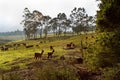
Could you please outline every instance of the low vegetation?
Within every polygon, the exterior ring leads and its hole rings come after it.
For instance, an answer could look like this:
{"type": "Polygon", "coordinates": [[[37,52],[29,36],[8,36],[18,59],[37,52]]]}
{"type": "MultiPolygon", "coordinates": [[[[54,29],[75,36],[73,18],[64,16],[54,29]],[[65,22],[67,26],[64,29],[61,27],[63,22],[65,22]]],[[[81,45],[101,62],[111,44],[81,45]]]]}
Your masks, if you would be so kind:
{"type": "Polygon", "coordinates": [[[10,42],[4,45],[5,46],[12,45],[8,50],[0,51],[0,66],[1,78],[3,78],[6,80],[23,80],[23,78],[26,78],[26,80],[34,78],[36,80],[55,80],[59,78],[61,80],[73,80],[80,79],[80,75],[82,76],[84,75],[78,74],[79,69],[80,70],[83,70],[83,68],[86,68],[86,72],[91,69],[85,65],[87,64],[80,64],[84,62],[81,62],[81,60],[83,57],[81,56],[82,54],[80,50],[80,45],[82,40],[83,45],[86,46],[86,42],[89,43],[94,43],[95,38],[92,38],[93,34],[89,34],[87,35],[83,35],[67,37],[59,37],[55,39],[49,40],[49,37],[46,41],[46,39],[36,40],[29,40],[13,42],[10,42]],[[75,48],[69,49],[64,49],[65,46],[67,46],[67,44],[72,43],[70,42],[74,43],[75,48]],[[47,58],[49,53],[51,52],[50,47],[51,46],[53,46],[54,52],[52,55],[52,58],[47,58]],[[42,50],[44,50],[44,51],[41,57],[37,59],[35,59],[35,53],[41,53],[42,50]],[[25,48],[29,45],[32,45],[32,47],[25,48]],[[21,75],[18,75],[21,74],[21,73],[25,73],[21,75]],[[33,76],[29,77],[27,77],[31,75],[33,76]],[[15,78],[16,75],[16,77],[18,76],[18,78],[15,78]],[[79,59],[80,57],[81,59],[79,59]],[[44,75],[46,76],[43,76],[44,75]]]}

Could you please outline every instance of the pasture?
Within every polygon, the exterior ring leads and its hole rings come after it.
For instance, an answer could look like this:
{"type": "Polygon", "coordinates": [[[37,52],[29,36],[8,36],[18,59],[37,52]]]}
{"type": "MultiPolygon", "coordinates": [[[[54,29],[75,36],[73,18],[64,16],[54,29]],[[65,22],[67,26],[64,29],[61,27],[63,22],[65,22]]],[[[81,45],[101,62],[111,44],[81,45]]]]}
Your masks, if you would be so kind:
{"type": "MultiPolygon", "coordinates": [[[[29,80],[28,77],[29,74],[26,73],[28,72],[31,70],[31,72],[30,72],[33,77],[34,75],[34,80],[37,76],[37,79],[48,80],[48,79],[42,79],[42,73],[39,72],[43,71],[42,72],[48,71],[48,73],[52,73],[51,72],[54,74],[58,71],[60,70],[64,72],[64,74],[69,74],[69,78],[72,74],[73,76],[72,72],[77,73],[73,70],[76,70],[76,66],[80,68],[89,68],[84,64],[80,64],[76,62],[76,58],[82,57],[82,52],[81,54],[80,48],[81,40],[84,46],[85,45],[90,43],[94,43],[95,41],[95,39],[91,36],[94,36],[94,34],[86,34],[88,35],[82,34],[84,35],[72,36],[67,37],[53,38],[51,37],[46,39],[34,40],[24,40],[20,41],[12,42],[7,43],[6,45],[12,45],[8,50],[4,51],[0,51],[0,70],[1,74],[2,72],[5,74],[0,76],[2,77],[9,74],[7,73],[12,73],[16,76],[17,74],[14,74],[14,73],[17,69],[19,75],[21,73],[27,72],[25,73],[26,75],[26,76],[22,75],[27,79],[24,80],[29,80]],[[62,48],[65,46],[67,45],[65,44],[71,43],[71,42],[75,44],[75,49],[72,49],[68,50],[62,48]],[[50,52],[50,46],[54,46],[53,47],[55,51],[53,54],[53,57],[50,59],[47,58],[47,53],[50,52]],[[42,59],[35,59],[34,57],[34,53],[38,52],[38,53],[42,51],[43,49],[44,51],[44,52],[42,56],[42,59]],[[32,47],[26,48],[28,47],[25,47],[30,45],[34,45],[32,47]],[[66,71],[66,69],[70,69],[68,73],[63,71],[66,71]],[[23,45],[24,42],[27,45],[23,45]],[[36,72],[35,73],[35,74],[32,73],[36,72]],[[38,75],[39,73],[39,77],[38,75]]],[[[74,77],[72,78],[77,78],[79,77],[74,74],[74,77]]],[[[44,73],[44,75],[48,76],[48,74],[44,73]]],[[[69,79],[67,80],[75,80],[77,79],[69,79]]],[[[62,75],[62,73],[61,72],[57,73],[62,75]]],[[[51,80],[54,78],[49,79],[51,80]]],[[[31,79],[30,76],[29,78],[31,79]]],[[[18,80],[22,80],[20,79],[19,79],[18,80]]],[[[14,79],[16,80],[18,79],[14,79]]]]}

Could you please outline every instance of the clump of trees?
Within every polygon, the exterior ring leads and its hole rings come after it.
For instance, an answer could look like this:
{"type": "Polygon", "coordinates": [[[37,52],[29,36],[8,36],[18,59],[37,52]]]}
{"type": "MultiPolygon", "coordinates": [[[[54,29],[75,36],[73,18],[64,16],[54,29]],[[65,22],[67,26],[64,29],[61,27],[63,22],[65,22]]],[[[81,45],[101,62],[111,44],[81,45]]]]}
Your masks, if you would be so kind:
{"type": "Polygon", "coordinates": [[[36,10],[35,10],[32,12],[27,8],[24,9],[24,16],[23,14],[24,19],[21,24],[23,24],[24,30],[25,36],[26,34],[26,39],[33,39],[37,38],[37,34],[39,33],[41,39],[43,34],[44,34],[44,37],[47,38],[47,34],[49,33],[53,33],[55,37],[56,36],[60,37],[62,33],[63,34],[66,35],[67,31],[73,30],[72,31],[73,33],[80,34],[82,32],[86,32],[92,30],[96,29],[95,28],[95,17],[91,16],[88,16],[88,15],[85,10],[84,8],[77,8],[75,7],[71,12],[70,16],[68,18],[65,13],[58,13],[58,15],[56,17],[52,18],[49,16],[44,15],[40,12],[36,10]]]}
{"type": "Polygon", "coordinates": [[[97,59],[98,63],[97,61],[99,67],[112,67],[117,65],[120,61],[120,50],[119,52],[120,46],[120,31],[119,33],[120,25],[119,21],[120,19],[120,15],[119,17],[120,11],[120,4],[119,6],[120,1],[118,0],[99,0],[102,2],[99,5],[100,10],[97,13],[97,32],[99,33],[97,37],[98,43],[97,43],[99,47],[97,48],[100,48],[96,50],[98,50],[97,56],[98,60],[97,59]]]}
{"type": "Polygon", "coordinates": [[[85,56],[86,62],[92,69],[102,70],[103,72],[102,76],[105,76],[101,78],[103,79],[101,80],[120,80],[120,50],[119,51],[120,47],[120,21],[119,23],[120,17],[120,1],[118,0],[96,0],[101,2],[99,3],[98,7],[99,5],[99,11],[97,11],[97,15],[96,18],[97,16],[96,25],[96,40],[95,44],[90,46],[87,51],[85,56]]]}

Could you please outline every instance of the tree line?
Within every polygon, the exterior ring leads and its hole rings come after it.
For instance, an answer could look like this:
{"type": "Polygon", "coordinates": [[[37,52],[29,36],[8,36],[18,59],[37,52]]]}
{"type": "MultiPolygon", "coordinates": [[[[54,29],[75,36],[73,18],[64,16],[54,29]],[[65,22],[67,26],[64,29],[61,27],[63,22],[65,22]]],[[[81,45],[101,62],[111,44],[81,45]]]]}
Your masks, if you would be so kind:
{"type": "Polygon", "coordinates": [[[47,38],[48,33],[50,33],[50,32],[54,34],[54,36],[58,36],[58,38],[62,34],[66,35],[67,32],[70,31],[72,32],[70,33],[81,34],[81,32],[94,31],[95,29],[95,16],[89,16],[86,12],[84,8],[77,8],[75,7],[71,12],[71,13],[68,18],[67,15],[64,13],[58,13],[58,15],[57,16],[53,18],[48,15],[47,16],[42,14],[42,13],[37,10],[35,10],[32,12],[27,8],[25,8],[23,13],[24,13],[23,15],[24,19],[21,23],[23,26],[26,39],[33,39],[37,38],[37,37],[38,32],[41,39],[42,37],[43,33],[45,38],[47,38]]]}
{"type": "Polygon", "coordinates": [[[0,32],[0,36],[12,36],[19,35],[23,35],[23,31],[17,30],[9,32],[0,32]]]}

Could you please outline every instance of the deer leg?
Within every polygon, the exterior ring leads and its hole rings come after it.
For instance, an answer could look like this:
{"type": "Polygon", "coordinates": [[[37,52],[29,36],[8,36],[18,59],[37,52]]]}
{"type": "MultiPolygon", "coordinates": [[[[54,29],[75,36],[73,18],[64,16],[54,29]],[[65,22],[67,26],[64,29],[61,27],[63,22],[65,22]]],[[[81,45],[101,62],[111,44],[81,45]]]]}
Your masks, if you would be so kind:
{"type": "Polygon", "coordinates": [[[48,57],[46,58],[49,58],[49,54],[48,57]]]}

